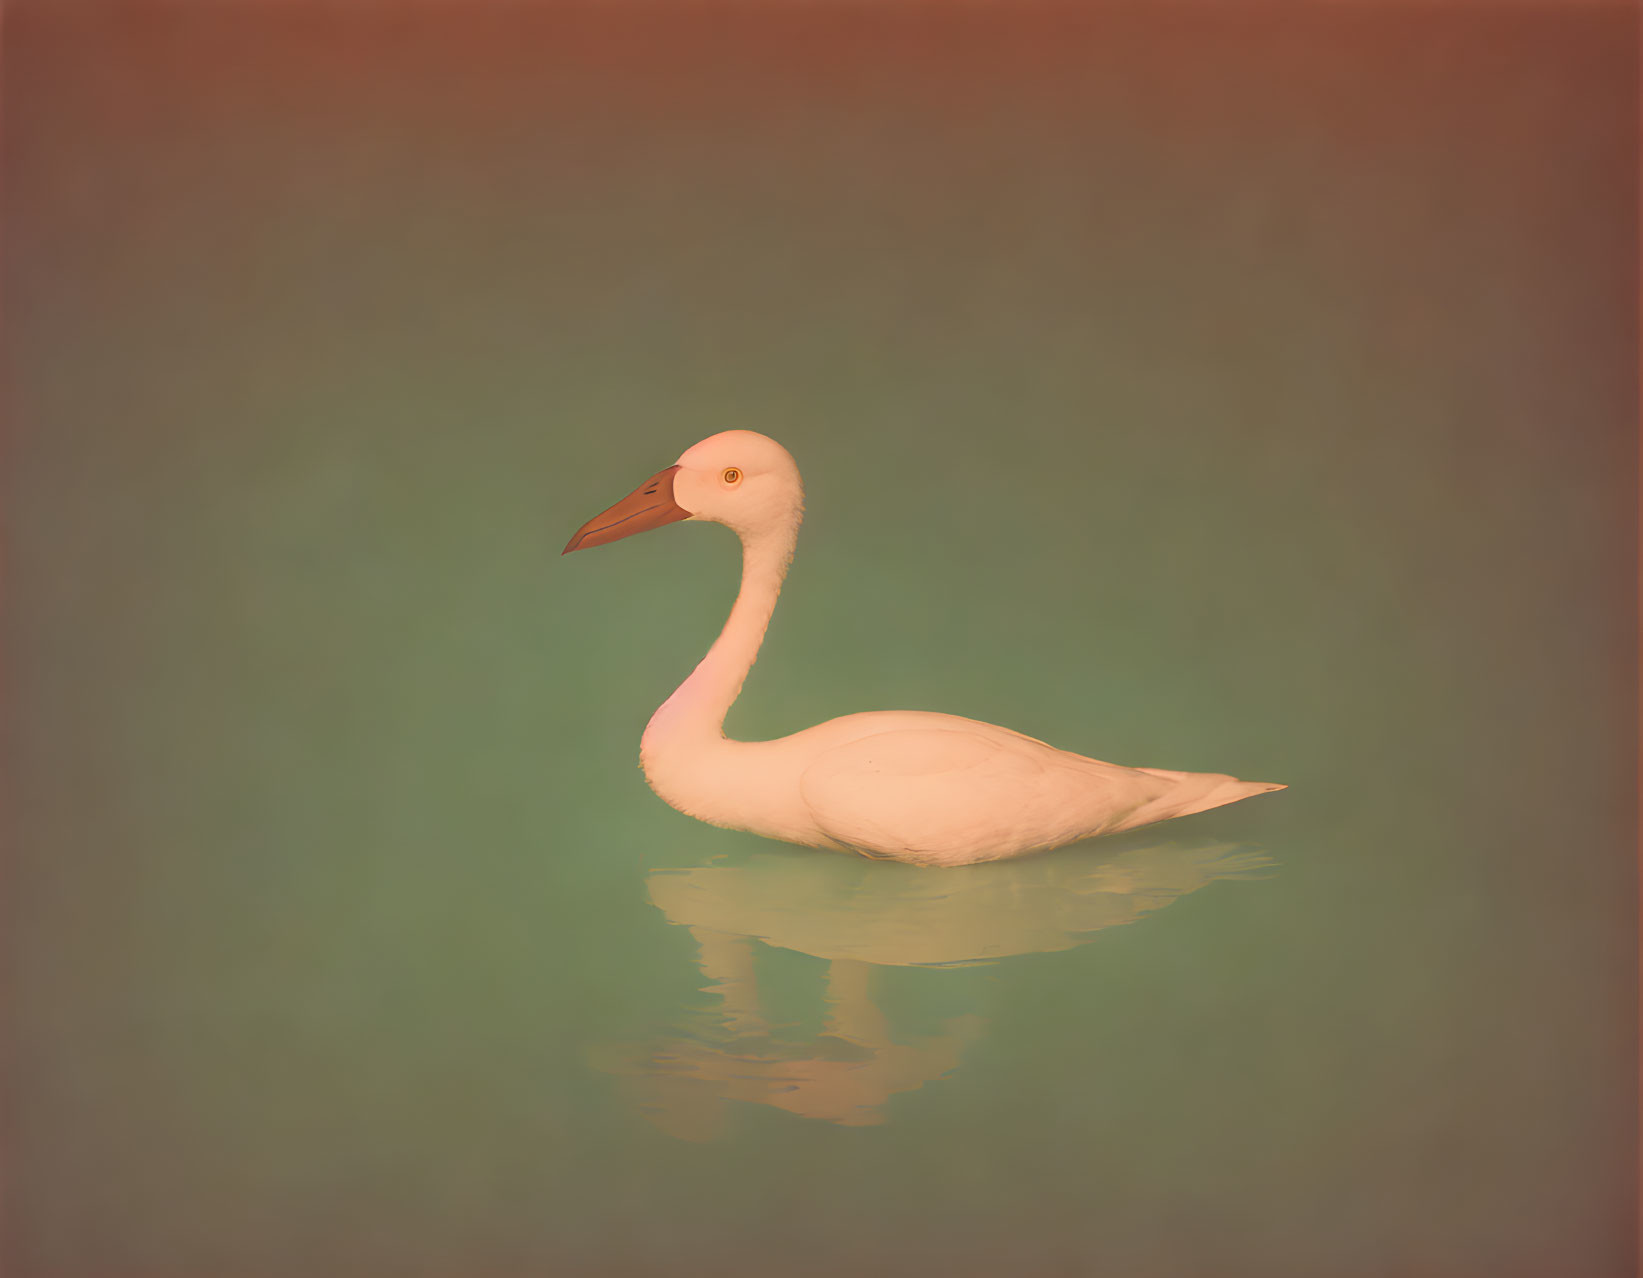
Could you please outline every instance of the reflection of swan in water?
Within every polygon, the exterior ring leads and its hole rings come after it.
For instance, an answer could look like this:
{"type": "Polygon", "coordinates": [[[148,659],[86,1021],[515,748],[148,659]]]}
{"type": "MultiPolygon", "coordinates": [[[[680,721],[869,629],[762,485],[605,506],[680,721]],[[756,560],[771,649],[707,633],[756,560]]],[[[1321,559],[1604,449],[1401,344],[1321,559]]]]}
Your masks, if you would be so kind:
{"type": "Polygon", "coordinates": [[[953,1017],[928,1036],[898,1036],[872,997],[873,967],[955,967],[1080,946],[1104,928],[1136,920],[1215,880],[1261,877],[1273,861],[1263,853],[1219,843],[1146,844],[1117,839],[1054,857],[980,865],[932,875],[898,863],[815,857],[773,849],[681,869],[655,869],[648,878],[649,897],[673,923],[688,927],[699,949],[698,965],[718,1005],[685,1014],[669,1033],[649,1042],[602,1045],[588,1053],[593,1067],[622,1079],[631,1100],[658,1128],[685,1139],[710,1139],[721,1133],[730,1100],[776,1107],[798,1115],[851,1126],[884,1122],[881,1108],[889,1098],[952,1072],[985,1023],[974,1013],[953,1017]],[[820,1034],[800,1041],[776,1034],[764,1010],[756,982],[757,942],[826,959],[826,1022],[820,1034]]]}
{"type": "Polygon", "coordinates": [[[869,1125],[885,1121],[878,1108],[893,1094],[914,1089],[957,1068],[962,1050],[978,1037],[984,1021],[975,1014],[946,1020],[938,1034],[894,1042],[888,1022],[870,995],[871,965],[840,959],[829,964],[826,977],[827,1014],[822,1033],[802,1042],[776,1037],[761,1007],[754,972],[753,938],[691,928],[700,948],[699,964],[720,1007],[684,1016],[665,1036],[648,1043],[601,1045],[588,1053],[593,1067],[625,1079],[630,1099],[661,1130],[686,1139],[712,1139],[721,1133],[727,1100],[767,1105],[802,1116],[849,1126],[869,1125]]]}

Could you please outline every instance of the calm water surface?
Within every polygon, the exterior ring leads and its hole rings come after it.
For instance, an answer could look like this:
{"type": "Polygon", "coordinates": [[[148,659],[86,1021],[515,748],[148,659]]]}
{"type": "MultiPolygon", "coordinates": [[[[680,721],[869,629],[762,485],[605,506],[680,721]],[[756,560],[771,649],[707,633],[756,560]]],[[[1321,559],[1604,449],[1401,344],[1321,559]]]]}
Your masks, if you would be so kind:
{"type": "Polygon", "coordinates": [[[719,23],[484,7],[418,16],[53,17],[40,5],[7,24],[5,181],[12,436],[6,470],[8,749],[4,1269],[23,1278],[591,1274],[1434,1275],[1617,1278],[1630,1272],[1636,1119],[1634,780],[1635,16],[1405,8],[1173,20],[1168,12],[824,18],[824,8],[719,23]],[[1287,792],[1035,859],[940,873],[784,847],[693,823],[650,795],[635,764],[642,725],[710,644],[736,590],[733,539],[687,524],[560,561],[568,533],[704,435],[732,426],[777,436],[803,467],[810,511],[788,587],[730,732],[759,739],[860,709],[930,709],[987,719],[1102,759],[1287,781],[1287,792]]]}

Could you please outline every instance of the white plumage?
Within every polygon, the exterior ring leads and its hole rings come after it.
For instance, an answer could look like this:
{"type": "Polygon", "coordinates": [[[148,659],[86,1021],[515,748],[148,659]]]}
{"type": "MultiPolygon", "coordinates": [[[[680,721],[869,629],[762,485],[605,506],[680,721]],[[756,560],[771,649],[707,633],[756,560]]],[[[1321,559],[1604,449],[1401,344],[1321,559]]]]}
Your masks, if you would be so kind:
{"type": "Polygon", "coordinates": [[[774,741],[742,742],[725,738],[722,724],[757,656],[794,549],[804,503],[798,468],[782,445],[756,432],[731,431],[711,436],[577,532],[565,553],[687,518],[722,522],[738,534],[743,546],[743,582],[729,619],[707,656],[651,719],[641,742],[641,762],[650,785],[670,806],[704,821],[798,844],[838,849],[923,865],[953,866],[1006,858],[1212,808],[1284,786],[1240,781],[1225,775],[1126,767],[1059,750],[1008,729],[955,716],[909,711],[855,713],[774,741]]]}

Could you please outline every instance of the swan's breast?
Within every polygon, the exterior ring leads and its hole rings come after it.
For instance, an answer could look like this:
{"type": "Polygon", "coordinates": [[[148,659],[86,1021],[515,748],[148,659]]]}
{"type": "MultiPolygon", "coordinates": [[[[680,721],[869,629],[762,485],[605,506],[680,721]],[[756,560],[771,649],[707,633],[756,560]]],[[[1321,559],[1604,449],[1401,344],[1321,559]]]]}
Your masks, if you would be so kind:
{"type": "Polygon", "coordinates": [[[799,783],[807,761],[805,751],[788,746],[791,738],[770,742],[738,742],[721,737],[715,740],[653,741],[648,735],[641,748],[641,765],[648,784],[672,808],[710,824],[745,831],[784,841],[834,848],[841,846],[824,835],[802,797],[799,783]]]}

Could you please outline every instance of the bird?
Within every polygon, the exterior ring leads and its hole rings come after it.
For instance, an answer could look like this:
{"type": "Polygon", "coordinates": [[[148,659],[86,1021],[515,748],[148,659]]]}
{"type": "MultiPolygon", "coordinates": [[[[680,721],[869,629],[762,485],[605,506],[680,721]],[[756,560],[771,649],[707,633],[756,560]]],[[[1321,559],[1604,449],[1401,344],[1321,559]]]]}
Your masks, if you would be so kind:
{"type": "Polygon", "coordinates": [[[672,808],[709,824],[784,842],[935,868],[951,868],[1041,852],[1086,839],[1193,814],[1287,787],[1217,774],[1118,765],[1062,750],[1013,730],[958,716],[922,711],[877,711],[846,715],[771,741],[742,741],[726,737],[722,725],[757,657],[795,551],[805,495],[796,460],[779,442],[751,430],[727,430],[704,439],[575,532],[562,556],[685,520],[722,523],[740,538],[743,564],[740,588],[727,620],[705,657],[652,716],[640,740],[640,766],[651,789],[672,808]]]}

